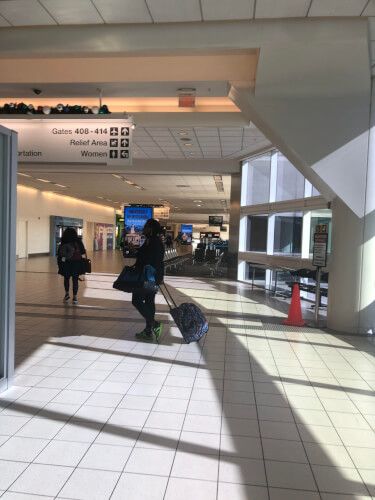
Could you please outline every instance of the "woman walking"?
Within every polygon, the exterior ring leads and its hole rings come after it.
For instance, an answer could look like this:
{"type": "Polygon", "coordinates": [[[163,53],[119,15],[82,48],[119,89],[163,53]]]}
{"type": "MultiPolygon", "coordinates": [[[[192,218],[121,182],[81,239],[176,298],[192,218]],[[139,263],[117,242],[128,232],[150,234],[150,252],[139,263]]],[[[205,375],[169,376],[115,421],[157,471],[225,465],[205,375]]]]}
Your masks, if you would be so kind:
{"type": "Polygon", "coordinates": [[[86,250],[75,229],[70,227],[64,231],[58,251],[57,262],[58,260],[58,273],[64,277],[64,283],[65,295],[63,300],[66,304],[70,298],[69,289],[70,291],[70,281],[72,278],[73,290],[73,305],[78,305],[78,299],[77,297],[79,285],[79,275],[84,273],[82,263],[82,257],[86,255],[86,250]]]}
{"type": "MultiPolygon", "coordinates": [[[[149,219],[144,226],[143,233],[145,240],[144,244],[139,249],[135,265],[136,269],[142,272],[145,266],[149,265],[153,267],[155,271],[155,280],[158,285],[163,282],[164,272],[164,246],[161,240],[162,229],[158,221],[154,219],[149,219]]],[[[140,292],[134,292],[132,296],[132,304],[146,321],[146,326],[141,332],[136,334],[136,338],[146,341],[153,341],[153,333],[157,341],[160,339],[162,331],[162,324],[155,320],[155,297],[156,293],[150,293],[145,295],[140,292]]]]}

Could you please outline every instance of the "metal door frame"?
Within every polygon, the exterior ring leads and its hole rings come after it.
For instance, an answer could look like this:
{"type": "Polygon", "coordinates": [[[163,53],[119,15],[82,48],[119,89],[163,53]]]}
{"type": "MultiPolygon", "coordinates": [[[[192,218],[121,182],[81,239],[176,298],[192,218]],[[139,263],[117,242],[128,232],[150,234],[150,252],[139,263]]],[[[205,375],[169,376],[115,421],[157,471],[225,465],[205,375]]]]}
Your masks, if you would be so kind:
{"type": "Polygon", "coordinates": [[[5,137],[3,157],[0,161],[0,168],[3,168],[3,181],[0,186],[1,193],[0,200],[0,283],[0,355],[1,371],[4,375],[0,380],[0,392],[6,389],[11,385],[14,372],[15,344],[15,307],[16,257],[16,231],[17,167],[17,134],[13,131],[0,126],[0,134],[5,137]]]}

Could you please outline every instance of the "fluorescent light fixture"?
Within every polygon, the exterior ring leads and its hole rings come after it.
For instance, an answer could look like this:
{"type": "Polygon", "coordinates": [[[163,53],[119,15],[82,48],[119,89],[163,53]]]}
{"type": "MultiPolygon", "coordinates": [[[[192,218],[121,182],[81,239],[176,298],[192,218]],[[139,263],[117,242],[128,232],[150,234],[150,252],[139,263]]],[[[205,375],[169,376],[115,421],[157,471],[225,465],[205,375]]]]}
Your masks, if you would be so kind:
{"type": "Polygon", "coordinates": [[[187,142],[183,144],[185,145],[184,146],[188,147],[192,146],[192,143],[191,142],[187,142]]]}
{"type": "Polygon", "coordinates": [[[18,173],[19,176],[28,177],[30,178],[31,176],[28,174],[23,173],[19,172],[18,173]]]}
{"type": "Polygon", "coordinates": [[[61,184],[55,183],[53,184],[56,186],[62,188],[67,188],[67,186],[61,184]]]}
{"type": "Polygon", "coordinates": [[[112,174],[112,176],[121,180],[123,180],[123,177],[120,175],[116,174],[112,174]]]}
{"type": "Polygon", "coordinates": [[[35,179],[37,180],[44,183],[51,183],[51,181],[44,179],[39,178],[35,179]]]}
{"type": "Polygon", "coordinates": [[[194,200],[194,203],[202,203],[202,200],[194,200]]]}
{"type": "Polygon", "coordinates": [[[136,184],[134,182],[129,180],[125,180],[125,182],[129,185],[135,186],[134,185],[136,184]]]}
{"type": "Polygon", "coordinates": [[[97,198],[102,200],[105,199],[101,196],[97,196],[97,198]]]}

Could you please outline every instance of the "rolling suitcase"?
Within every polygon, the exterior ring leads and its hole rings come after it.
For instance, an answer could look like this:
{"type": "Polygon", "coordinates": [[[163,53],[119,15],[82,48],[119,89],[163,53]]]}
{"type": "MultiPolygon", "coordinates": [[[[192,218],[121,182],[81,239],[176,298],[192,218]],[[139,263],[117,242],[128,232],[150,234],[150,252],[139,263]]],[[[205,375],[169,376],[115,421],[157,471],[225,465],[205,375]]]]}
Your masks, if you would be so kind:
{"type": "Polygon", "coordinates": [[[173,299],[173,298],[166,285],[164,284],[160,289],[165,299],[170,310],[170,312],[186,343],[197,342],[207,333],[209,328],[208,323],[204,315],[198,306],[192,303],[182,303],[181,305],[177,306],[173,299]]]}

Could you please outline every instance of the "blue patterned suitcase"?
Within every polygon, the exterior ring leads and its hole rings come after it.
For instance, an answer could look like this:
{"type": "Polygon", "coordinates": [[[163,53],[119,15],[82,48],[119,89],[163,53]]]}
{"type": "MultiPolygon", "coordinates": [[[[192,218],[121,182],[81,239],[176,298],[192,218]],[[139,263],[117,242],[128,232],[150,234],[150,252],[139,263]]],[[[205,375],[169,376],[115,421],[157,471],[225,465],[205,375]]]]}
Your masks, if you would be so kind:
{"type": "Polygon", "coordinates": [[[177,306],[165,284],[164,286],[160,288],[167,303],[170,309],[170,312],[186,343],[197,342],[207,333],[209,328],[208,323],[203,313],[198,306],[192,303],[182,303],[181,305],[177,306]]]}

